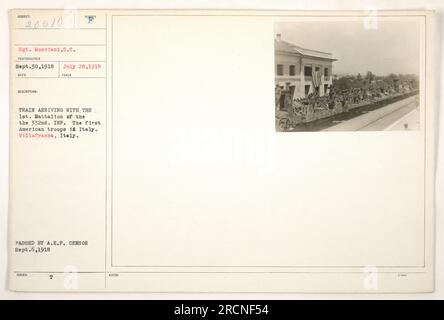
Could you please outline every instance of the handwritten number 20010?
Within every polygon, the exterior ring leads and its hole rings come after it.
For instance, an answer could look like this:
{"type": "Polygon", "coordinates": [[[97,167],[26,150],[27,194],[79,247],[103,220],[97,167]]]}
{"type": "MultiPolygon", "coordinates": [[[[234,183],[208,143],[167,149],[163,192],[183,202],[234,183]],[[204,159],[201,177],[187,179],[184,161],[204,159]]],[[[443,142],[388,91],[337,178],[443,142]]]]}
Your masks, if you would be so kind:
{"type": "Polygon", "coordinates": [[[67,15],[60,15],[60,16],[52,18],[53,19],[33,20],[28,20],[25,25],[26,28],[34,29],[43,28],[43,29],[50,28],[59,28],[64,26],[67,27],[73,27],[76,25],[75,22],[75,16],[71,15],[65,16],[67,15]]]}

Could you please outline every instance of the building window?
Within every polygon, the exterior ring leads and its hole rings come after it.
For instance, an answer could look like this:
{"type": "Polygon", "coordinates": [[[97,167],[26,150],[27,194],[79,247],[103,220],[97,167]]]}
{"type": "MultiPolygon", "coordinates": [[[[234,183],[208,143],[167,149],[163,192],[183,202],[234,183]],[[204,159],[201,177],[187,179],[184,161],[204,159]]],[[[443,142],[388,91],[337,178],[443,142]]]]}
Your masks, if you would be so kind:
{"type": "Polygon", "coordinates": [[[310,66],[305,66],[304,69],[304,76],[312,76],[312,67],[310,66]]]}
{"type": "Polygon", "coordinates": [[[277,64],[277,68],[276,71],[278,76],[282,76],[284,74],[283,69],[283,65],[281,64],[277,64]]]}
{"type": "Polygon", "coordinates": [[[329,69],[328,68],[324,68],[324,76],[327,77],[329,76],[329,69]]]}
{"type": "Polygon", "coordinates": [[[326,84],[324,84],[324,94],[327,94],[328,92],[328,85],[326,84]]]}
{"type": "Polygon", "coordinates": [[[318,72],[316,71],[320,71],[320,67],[315,67],[315,71],[318,72]]]}
{"type": "Polygon", "coordinates": [[[296,74],[295,69],[295,65],[290,65],[289,68],[289,75],[291,76],[295,76],[296,74]]]}
{"type": "Polygon", "coordinates": [[[310,85],[305,85],[305,96],[308,96],[310,89],[310,85]]]}

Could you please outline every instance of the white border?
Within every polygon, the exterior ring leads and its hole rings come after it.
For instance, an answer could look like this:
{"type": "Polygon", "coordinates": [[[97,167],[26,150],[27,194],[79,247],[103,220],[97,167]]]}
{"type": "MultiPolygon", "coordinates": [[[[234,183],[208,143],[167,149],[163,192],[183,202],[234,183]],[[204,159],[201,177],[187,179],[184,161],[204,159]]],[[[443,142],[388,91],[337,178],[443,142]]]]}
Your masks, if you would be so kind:
{"type": "MultiPolygon", "coordinates": [[[[443,133],[439,131],[438,136],[436,186],[436,284],[435,293],[423,294],[296,294],[146,294],[142,293],[132,294],[120,294],[111,293],[107,294],[81,293],[76,294],[54,293],[18,293],[6,291],[7,246],[8,179],[9,139],[9,72],[2,72],[0,76],[0,299],[114,299],[118,298],[125,299],[253,299],[359,299],[400,299],[444,299],[444,224],[443,220],[444,196],[443,187],[444,177],[443,166],[440,162],[440,154],[444,151],[443,140],[443,133]]],[[[6,71],[9,61],[9,32],[8,9],[17,8],[94,8],[115,9],[120,8],[143,9],[238,9],[313,10],[366,10],[371,9],[384,10],[433,9],[442,14],[444,10],[444,3],[440,0],[406,0],[396,3],[392,1],[378,0],[357,2],[353,0],[343,0],[339,3],[326,0],[301,0],[297,1],[285,0],[258,0],[253,3],[247,0],[214,2],[202,0],[191,0],[185,3],[179,0],[167,1],[155,0],[125,2],[117,0],[80,0],[76,1],[56,0],[2,0],[0,4],[0,61],[6,71]]],[[[442,56],[442,45],[444,37],[442,17],[438,17],[438,24],[440,44],[438,56],[442,56]]],[[[444,84],[441,79],[438,85],[438,102],[443,106],[444,96],[444,84]]],[[[438,66],[440,75],[443,79],[444,70],[441,60],[438,66]]],[[[439,125],[443,124],[444,118],[443,113],[438,111],[439,125]]]]}

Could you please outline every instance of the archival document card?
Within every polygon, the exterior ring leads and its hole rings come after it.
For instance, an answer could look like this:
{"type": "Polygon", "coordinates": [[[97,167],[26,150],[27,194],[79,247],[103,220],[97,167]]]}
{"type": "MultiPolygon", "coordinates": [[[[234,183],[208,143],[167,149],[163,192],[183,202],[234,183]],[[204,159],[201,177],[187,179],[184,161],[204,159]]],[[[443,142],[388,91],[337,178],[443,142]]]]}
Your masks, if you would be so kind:
{"type": "Polygon", "coordinates": [[[434,230],[435,94],[435,14],[429,11],[335,12],[255,11],[50,10],[16,9],[10,11],[10,144],[9,289],[21,291],[268,292],[431,292],[434,287],[434,230]]]}

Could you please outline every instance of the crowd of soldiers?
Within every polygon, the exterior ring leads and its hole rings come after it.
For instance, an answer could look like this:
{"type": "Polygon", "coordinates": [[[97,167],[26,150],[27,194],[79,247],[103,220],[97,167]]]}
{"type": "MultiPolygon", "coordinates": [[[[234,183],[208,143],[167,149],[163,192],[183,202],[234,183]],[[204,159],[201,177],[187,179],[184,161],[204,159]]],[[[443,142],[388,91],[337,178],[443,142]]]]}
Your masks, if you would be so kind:
{"type": "Polygon", "coordinates": [[[393,86],[382,88],[371,87],[369,88],[353,88],[342,90],[337,90],[333,85],[328,88],[327,94],[320,96],[317,92],[311,93],[306,98],[300,98],[287,101],[287,111],[302,115],[319,112],[325,110],[334,110],[338,112],[347,112],[351,106],[369,103],[388,97],[409,92],[413,89],[411,85],[405,84],[407,85],[393,86]]]}

